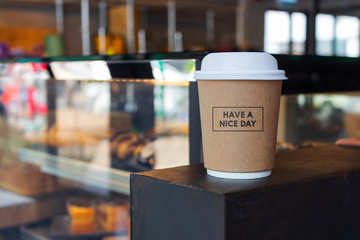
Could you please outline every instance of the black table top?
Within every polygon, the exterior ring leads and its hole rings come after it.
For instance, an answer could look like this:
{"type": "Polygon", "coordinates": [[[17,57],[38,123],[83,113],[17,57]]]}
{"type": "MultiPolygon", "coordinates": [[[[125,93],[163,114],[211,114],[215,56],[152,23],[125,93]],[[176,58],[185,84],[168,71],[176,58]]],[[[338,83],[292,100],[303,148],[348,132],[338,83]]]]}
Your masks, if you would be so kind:
{"type": "Polygon", "coordinates": [[[272,188],[279,188],[294,184],[312,181],[333,176],[360,171],[360,149],[336,146],[327,146],[323,147],[318,147],[296,150],[280,152],[276,154],[276,163],[271,176],[266,178],[251,180],[234,180],[215,178],[206,174],[206,170],[202,164],[198,164],[166,169],[154,170],[146,172],[136,173],[147,177],[193,188],[218,194],[245,193],[243,194],[257,190],[264,190],[272,188]]]}

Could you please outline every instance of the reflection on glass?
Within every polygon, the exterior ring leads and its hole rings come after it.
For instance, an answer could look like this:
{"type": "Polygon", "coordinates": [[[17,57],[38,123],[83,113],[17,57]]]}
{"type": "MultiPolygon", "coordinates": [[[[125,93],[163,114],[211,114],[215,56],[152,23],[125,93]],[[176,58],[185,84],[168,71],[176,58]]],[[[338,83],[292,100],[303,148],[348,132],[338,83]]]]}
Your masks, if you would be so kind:
{"type": "Polygon", "coordinates": [[[175,60],[163,60],[159,61],[152,61],[150,62],[154,78],[159,81],[177,82],[186,81],[192,81],[193,79],[195,68],[195,60],[181,60],[183,61],[175,60]]]}
{"type": "Polygon", "coordinates": [[[45,80],[49,78],[49,75],[44,64],[28,63],[11,63],[5,65],[0,76],[0,96],[1,94],[0,105],[1,117],[6,123],[0,125],[5,126],[9,123],[13,129],[17,129],[17,131],[11,133],[17,133],[15,132],[26,134],[29,132],[36,131],[45,127],[46,127],[47,108],[46,95],[46,87],[45,80]]]}
{"type": "Polygon", "coordinates": [[[111,75],[109,69],[105,61],[76,61],[62,62],[54,62],[50,63],[51,68],[55,78],[58,80],[111,80],[111,75]]]}

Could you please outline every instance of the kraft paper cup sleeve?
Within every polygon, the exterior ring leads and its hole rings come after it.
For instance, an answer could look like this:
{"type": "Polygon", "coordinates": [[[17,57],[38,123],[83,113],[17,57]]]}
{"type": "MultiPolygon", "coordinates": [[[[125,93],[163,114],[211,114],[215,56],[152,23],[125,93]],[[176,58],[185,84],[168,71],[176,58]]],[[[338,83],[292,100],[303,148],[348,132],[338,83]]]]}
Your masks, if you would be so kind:
{"type": "Polygon", "coordinates": [[[248,80],[240,81],[208,80],[198,81],[199,91],[204,162],[206,168],[216,171],[229,172],[253,172],[271,170],[274,165],[276,136],[281,87],[281,81],[254,81],[248,80]]]}
{"type": "Polygon", "coordinates": [[[238,179],[247,179],[265,177],[270,175],[275,161],[275,149],[282,80],[286,79],[284,71],[277,69],[277,60],[267,53],[214,53],[204,57],[201,70],[195,73],[198,83],[203,144],[204,164],[209,174],[216,177],[238,179]]]}

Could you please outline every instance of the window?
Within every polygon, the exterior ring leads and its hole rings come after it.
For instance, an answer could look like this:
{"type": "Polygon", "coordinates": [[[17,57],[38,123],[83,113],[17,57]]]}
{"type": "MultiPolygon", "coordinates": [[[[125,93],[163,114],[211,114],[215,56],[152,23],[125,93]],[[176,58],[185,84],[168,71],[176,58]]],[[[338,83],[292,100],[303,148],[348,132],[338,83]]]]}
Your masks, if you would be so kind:
{"type": "Polygon", "coordinates": [[[335,17],[331,15],[327,14],[318,14],[316,18],[316,54],[321,55],[333,55],[340,56],[355,57],[359,56],[359,31],[360,25],[358,17],[344,16],[339,16],[335,17]]]}
{"type": "Polygon", "coordinates": [[[334,29],[335,19],[332,15],[322,14],[318,14],[316,17],[316,31],[315,35],[316,41],[316,54],[319,55],[333,55],[333,49],[334,29]]]}
{"type": "Polygon", "coordinates": [[[336,42],[335,49],[335,54],[338,56],[344,56],[355,57],[359,56],[359,20],[357,17],[341,16],[336,17],[336,21],[335,42],[336,42]]]}
{"type": "Polygon", "coordinates": [[[291,31],[292,49],[292,53],[297,54],[304,54],[305,52],[306,31],[306,15],[303,13],[297,12],[295,12],[291,14],[291,31]]]}
{"type": "Polygon", "coordinates": [[[296,12],[290,13],[283,11],[276,11],[270,10],[265,12],[265,18],[264,41],[264,51],[271,53],[280,54],[294,53],[295,54],[305,54],[306,29],[306,16],[304,13],[296,12]]]}
{"type": "Polygon", "coordinates": [[[271,53],[280,54],[289,53],[290,31],[290,20],[288,12],[279,11],[275,11],[269,10],[271,11],[266,11],[265,16],[264,48],[265,51],[271,53]]]}

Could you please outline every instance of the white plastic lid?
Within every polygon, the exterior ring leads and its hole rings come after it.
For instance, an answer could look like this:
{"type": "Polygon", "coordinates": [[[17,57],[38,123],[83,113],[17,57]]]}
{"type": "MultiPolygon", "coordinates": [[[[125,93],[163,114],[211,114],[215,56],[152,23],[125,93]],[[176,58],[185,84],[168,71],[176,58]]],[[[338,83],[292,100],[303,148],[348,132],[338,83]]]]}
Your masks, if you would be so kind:
{"type": "Polygon", "coordinates": [[[224,52],[220,53],[209,53],[202,61],[201,70],[195,72],[195,79],[214,80],[283,80],[287,79],[283,70],[278,70],[277,60],[269,54],[262,52],[224,52]]]}

